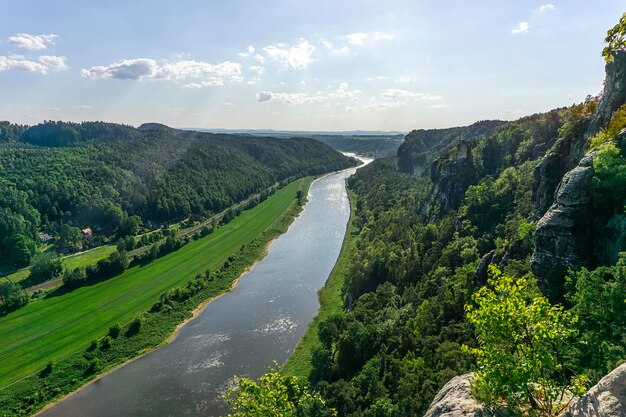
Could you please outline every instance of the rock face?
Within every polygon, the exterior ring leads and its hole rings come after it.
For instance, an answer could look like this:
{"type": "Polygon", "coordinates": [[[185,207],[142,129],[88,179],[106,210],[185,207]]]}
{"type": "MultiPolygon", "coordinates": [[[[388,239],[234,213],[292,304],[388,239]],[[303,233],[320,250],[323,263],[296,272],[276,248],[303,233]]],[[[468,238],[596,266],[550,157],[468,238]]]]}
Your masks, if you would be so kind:
{"type": "Polygon", "coordinates": [[[441,213],[446,213],[451,210],[456,210],[462,203],[465,193],[469,186],[476,182],[476,172],[473,164],[470,144],[465,141],[460,141],[457,145],[457,150],[453,160],[446,159],[434,161],[431,168],[431,178],[433,185],[433,196],[432,200],[438,201],[441,213]]]}
{"type": "Polygon", "coordinates": [[[606,76],[603,90],[598,105],[594,114],[581,131],[572,133],[557,140],[550,151],[535,168],[533,189],[532,206],[538,218],[552,205],[555,191],[563,175],[576,166],[585,153],[588,138],[595,135],[608,124],[614,111],[626,102],[626,53],[620,53],[616,57],[614,62],[606,66],[606,76]]]}
{"type": "Polygon", "coordinates": [[[397,155],[398,159],[398,167],[401,172],[410,173],[415,175],[419,175],[427,169],[437,154],[449,146],[456,143],[461,140],[470,140],[478,136],[490,134],[498,127],[506,123],[501,121],[480,121],[469,126],[444,129],[414,130],[409,133],[398,149],[397,155]]]}
{"type": "MultiPolygon", "coordinates": [[[[592,259],[593,249],[593,193],[591,185],[593,174],[593,153],[582,160],[577,167],[565,174],[556,192],[555,202],[539,221],[535,233],[535,246],[530,264],[531,269],[537,278],[540,286],[545,293],[548,288],[558,292],[561,283],[551,281],[555,279],[560,280],[563,273],[569,268],[578,269],[584,266],[589,267],[592,259]]],[[[548,292],[547,296],[555,295],[548,292]]]]}
{"type": "Polygon", "coordinates": [[[593,212],[591,183],[593,175],[593,153],[582,160],[578,166],[567,173],[561,181],[556,192],[555,202],[538,222],[535,235],[535,247],[531,262],[531,269],[538,278],[540,284],[546,284],[551,276],[564,272],[569,268],[578,269],[583,266],[589,266],[593,250],[593,212]]]}
{"type": "Polygon", "coordinates": [[[626,416],[626,362],[614,370],[606,376],[576,403],[563,415],[566,417],[622,417],[626,416]]]}

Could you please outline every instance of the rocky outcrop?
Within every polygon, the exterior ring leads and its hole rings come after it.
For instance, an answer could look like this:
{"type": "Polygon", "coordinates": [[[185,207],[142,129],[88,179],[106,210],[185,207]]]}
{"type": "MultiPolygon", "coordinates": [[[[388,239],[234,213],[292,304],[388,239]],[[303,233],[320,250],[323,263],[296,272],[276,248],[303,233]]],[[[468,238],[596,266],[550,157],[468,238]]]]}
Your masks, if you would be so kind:
{"type": "Polygon", "coordinates": [[[493,412],[488,410],[473,397],[470,390],[470,382],[473,374],[465,374],[452,379],[441,389],[432,402],[424,417],[506,417],[511,415],[503,411],[493,412]]]}
{"type": "MultiPolygon", "coordinates": [[[[604,377],[598,384],[593,387],[582,397],[562,413],[562,417],[626,417],[626,364],[623,364],[604,377]]],[[[493,411],[487,409],[473,397],[470,390],[472,374],[466,374],[452,378],[438,393],[432,402],[424,417],[500,417],[511,416],[505,410],[493,411]]]]}
{"type": "Polygon", "coordinates": [[[461,140],[470,140],[473,138],[492,133],[497,128],[505,123],[501,121],[481,121],[468,126],[443,129],[424,129],[414,130],[407,134],[404,141],[400,146],[397,153],[398,161],[398,169],[402,172],[418,175],[426,171],[438,153],[461,140]]]}
{"type": "Polygon", "coordinates": [[[583,266],[589,266],[593,249],[593,199],[592,186],[593,168],[592,163],[594,154],[590,154],[583,159],[578,166],[565,174],[558,187],[554,203],[538,222],[535,235],[535,246],[531,261],[531,268],[544,292],[549,288],[553,292],[559,289],[559,283],[551,282],[552,279],[560,279],[560,275],[569,268],[578,269],[583,266]]]}
{"type": "Polygon", "coordinates": [[[603,89],[596,109],[592,117],[581,126],[579,130],[573,131],[556,141],[549,152],[535,169],[532,202],[533,208],[538,218],[545,213],[552,204],[560,179],[569,171],[575,167],[586,152],[588,139],[593,136],[606,126],[610,120],[613,112],[626,102],[626,53],[619,53],[614,62],[606,66],[606,76],[603,89]]]}
{"type": "Polygon", "coordinates": [[[469,417],[480,416],[483,408],[481,404],[472,397],[470,390],[470,380],[473,374],[467,374],[455,377],[446,384],[438,393],[432,402],[424,417],[469,417]]]}
{"type": "Polygon", "coordinates": [[[431,167],[431,178],[433,185],[432,200],[439,202],[440,213],[446,213],[452,210],[456,210],[461,204],[464,198],[465,193],[469,186],[476,183],[476,171],[473,164],[470,144],[465,141],[460,141],[457,145],[457,149],[452,160],[448,159],[441,159],[434,161],[431,167]]]}
{"type": "Polygon", "coordinates": [[[491,250],[491,251],[484,255],[481,259],[475,271],[474,276],[474,283],[477,285],[482,286],[486,284],[488,280],[489,275],[488,274],[488,268],[494,258],[495,250],[491,250]]]}
{"type": "Polygon", "coordinates": [[[564,414],[564,417],[622,417],[626,416],[626,363],[620,366],[607,375],[596,385],[592,388],[564,414]]]}

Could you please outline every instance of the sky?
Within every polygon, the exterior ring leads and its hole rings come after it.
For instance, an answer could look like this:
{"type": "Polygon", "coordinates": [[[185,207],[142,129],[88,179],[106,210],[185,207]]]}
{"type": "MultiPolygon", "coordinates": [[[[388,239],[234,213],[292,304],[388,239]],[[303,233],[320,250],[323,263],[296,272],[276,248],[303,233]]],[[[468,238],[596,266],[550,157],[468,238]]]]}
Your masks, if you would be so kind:
{"type": "Polygon", "coordinates": [[[406,130],[466,125],[485,118],[510,120],[578,102],[601,91],[605,65],[600,55],[607,30],[615,24],[626,9],[626,0],[307,0],[220,0],[126,0],[122,1],[0,0],[0,120],[32,125],[47,120],[81,121],[99,120],[137,125],[146,122],[159,122],[174,127],[305,130],[406,130]]]}

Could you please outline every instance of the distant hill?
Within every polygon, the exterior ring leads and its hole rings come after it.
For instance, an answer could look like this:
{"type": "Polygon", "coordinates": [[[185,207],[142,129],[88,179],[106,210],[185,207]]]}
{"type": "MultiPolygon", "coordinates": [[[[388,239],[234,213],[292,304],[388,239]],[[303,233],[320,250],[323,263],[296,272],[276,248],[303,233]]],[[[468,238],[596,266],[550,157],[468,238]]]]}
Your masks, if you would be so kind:
{"type": "Polygon", "coordinates": [[[298,137],[311,138],[327,144],[338,151],[349,152],[375,157],[387,157],[395,155],[398,148],[404,139],[404,133],[397,131],[365,131],[361,130],[351,131],[294,131],[263,129],[256,130],[252,129],[233,130],[229,129],[199,129],[190,129],[191,130],[204,131],[216,133],[221,133],[236,134],[254,136],[268,136],[282,138],[289,138],[298,137]]]}
{"type": "Polygon", "coordinates": [[[8,264],[21,265],[29,263],[28,253],[34,253],[38,232],[59,233],[64,226],[95,228],[101,236],[114,235],[127,217],[138,216],[143,224],[154,226],[189,216],[221,211],[231,205],[278,182],[308,175],[315,175],[348,167],[353,162],[326,145],[309,138],[283,139],[237,135],[215,134],[173,129],[156,123],[144,124],[137,129],[131,126],[100,122],[69,123],[63,122],[48,122],[30,127],[1,122],[0,151],[0,259],[8,264]]]}

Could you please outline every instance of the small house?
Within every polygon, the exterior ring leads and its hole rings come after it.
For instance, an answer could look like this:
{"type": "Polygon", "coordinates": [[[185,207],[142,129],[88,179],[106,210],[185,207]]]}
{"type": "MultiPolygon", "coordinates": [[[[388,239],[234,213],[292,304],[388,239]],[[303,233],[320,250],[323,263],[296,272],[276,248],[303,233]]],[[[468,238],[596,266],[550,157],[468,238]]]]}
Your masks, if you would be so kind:
{"type": "Polygon", "coordinates": [[[52,238],[52,236],[46,233],[39,233],[38,235],[40,242],[44,243],[50,241],[52,238]]]}
{"type": "Polygon", "coordinates": [[[82,229],[83,237],[86,239],[92,239],[93,237],[93,233],[91,228],[84,228],[86,229],[82,229]]]}

